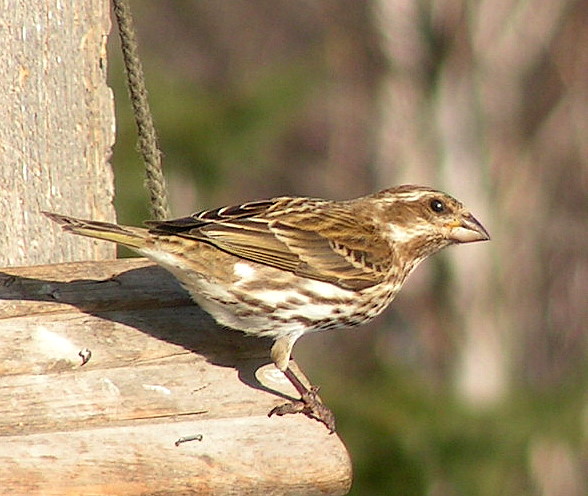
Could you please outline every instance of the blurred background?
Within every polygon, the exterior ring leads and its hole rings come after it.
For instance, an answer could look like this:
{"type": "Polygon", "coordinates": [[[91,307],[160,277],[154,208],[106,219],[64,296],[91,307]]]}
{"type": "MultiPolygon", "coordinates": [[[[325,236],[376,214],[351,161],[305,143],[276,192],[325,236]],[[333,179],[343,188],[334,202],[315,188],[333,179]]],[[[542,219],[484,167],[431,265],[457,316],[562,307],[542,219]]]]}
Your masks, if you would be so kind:
{"type": "MultiPolygon", "coordinates": [[[[206,208],[284,194],[346,199],[402,183],[426,184],[443,190],[463,201],[491,232],[492,242],[452,248],[421,265],[388,311],[368,327],[305,336],[295,348],[295,358],[337,416],[339,434],[348,447],[354,463],[353,495],[454,496],[528,495],[579,496],[588,494],[588,339],[588,2],[576,0],[479,0],[410,1],[406,0],[178,0],[174,2],[132,1],[155,122],[159,130],[174,216],[206,208]]],[[[149,216],[141,161],[135,150],[136,134],[125,88],[116,28],[110,46],[110,83],[115,91],[118,131],[113,160],[117,182],[117,207],[119,222],[137,224],[149,216]]]]}

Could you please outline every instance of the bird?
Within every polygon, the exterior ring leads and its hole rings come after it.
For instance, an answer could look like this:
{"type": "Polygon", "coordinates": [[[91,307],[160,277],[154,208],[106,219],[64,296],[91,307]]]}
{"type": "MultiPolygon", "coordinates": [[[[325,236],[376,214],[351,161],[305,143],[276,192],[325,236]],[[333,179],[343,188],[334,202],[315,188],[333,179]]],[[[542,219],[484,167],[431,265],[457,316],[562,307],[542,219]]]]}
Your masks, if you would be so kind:
{"type": "Polygon", "coordinates": [[[302,413],[323,423],[331,433],[335,431],[335,416],[318,395],[318,386],[305,386],[289,365],[294,344],[305,333],[356,326],[370,321],[388,307],[409,275],[423,260],[449,245],[489,240],[490,236],[484,227],[458,200],[443,192],[424,186],[402,185],[350,200],[331,200],[307,197],[283,196],[201,211],[189,216],[168,220],[145,221],[146,227],[134,227],[76,218],[49,212],[42,212],[66,231],[83,236],[116,242],[129,248],[161,265],[175,276],[199,306],[209,313],[219,324],[251,335],[273,338],[270,356],[275,365],[289,379],[301,398],[276,407],[269,412],[269,416],[302,413]]]}

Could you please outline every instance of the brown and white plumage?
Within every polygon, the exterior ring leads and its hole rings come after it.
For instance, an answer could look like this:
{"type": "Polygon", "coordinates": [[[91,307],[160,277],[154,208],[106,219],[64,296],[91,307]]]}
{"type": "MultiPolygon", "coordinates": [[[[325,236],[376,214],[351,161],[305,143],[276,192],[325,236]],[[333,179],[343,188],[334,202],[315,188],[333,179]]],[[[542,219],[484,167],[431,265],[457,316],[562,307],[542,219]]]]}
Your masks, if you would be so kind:
{"type": "Polygon", "coordinates": [[[401,186],[353,200],[337,201],[299,197],[281,197],[204,211],[188,217],[165,221],[148,221],[146,229],[76,219],[56,214],[46,214],[69,231],[82,235],[118,242],[131,248],[165,267],[179,279],[194,299],[221,324],[252,334],[275,338],[271,357],[279,369],[287,371],[292,345],[305,332],[361,324],[378,315],[393,299],[412,270],[428,256],[451,244],[490,239],[488,233],[460,202],[442,192],[420,186],[401,186]]]}

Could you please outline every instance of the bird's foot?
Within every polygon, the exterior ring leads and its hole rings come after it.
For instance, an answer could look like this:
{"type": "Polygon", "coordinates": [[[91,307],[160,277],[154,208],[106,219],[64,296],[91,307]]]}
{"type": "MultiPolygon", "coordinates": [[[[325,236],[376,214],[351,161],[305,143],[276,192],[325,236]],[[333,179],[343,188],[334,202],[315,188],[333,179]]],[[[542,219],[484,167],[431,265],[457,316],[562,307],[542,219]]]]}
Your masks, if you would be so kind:
{"type": "Polygon", "coordinates": [[[336,429],[335,424],[335,417],[331,410],[323,403],[318,395],[318,387],[314,386],[303,392],[300,400],[295,400],[291,402],[275,407],[269,412],[268,416],[276,415],[281,416],[288,414],[302,413],[309,417],[321,422],[326,426],[330,433],[334,433],[336,429]]]}

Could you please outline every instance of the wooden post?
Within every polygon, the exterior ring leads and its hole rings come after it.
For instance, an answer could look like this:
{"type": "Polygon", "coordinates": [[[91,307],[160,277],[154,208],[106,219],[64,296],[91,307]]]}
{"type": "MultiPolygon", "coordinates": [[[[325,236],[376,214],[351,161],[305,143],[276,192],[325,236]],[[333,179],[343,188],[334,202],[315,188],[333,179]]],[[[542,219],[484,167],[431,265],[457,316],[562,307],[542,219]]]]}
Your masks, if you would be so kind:
{"type": "Polygon", "coordinates": [[[114,245],[65,234],[38,212],[54,210],[91,218],[114,221],[112,173],[108,161],[113,140],[112,96],[105,82],[105,45],[109,26],[107,0],[42,2],[17,2],[0,12],[0,77],[6,90],[0,93],[0,150],[4,164],[0,168],[0,267],[77,260],[102,261],[5,268],[0,270],[0,489],[10,495],[143,495],[147,494],[186,495],[344,495],[352,481],[349,457],[337,435],[329,435],[323,425],[301,415],[268,418],[266,412],[296,392],[268,360],[270,343],[220,328],[192,302],[170,274],[144,260],[104,261],[114,256],[114,245]],[[203,439],[175,446],[177,438],[198,434],[203,439]]]}
{"type": "Polygon", "coordinates": [[[108,161],[114,139],[114,117],[112,91],[106,86],[106,42],[110,27],[108,0],[61,1],[48,0],[41,2],[8,2],[0,12],[0,141],[0,265],[9,266],[92,259],[99,260],[112,259],[116,255],[114,246],[77,237],[64,237],[56,226],[51,226],[38,212],[42,210],[56,210],[84,217],[116,220],[113,205],[113,174],[108,161]]]}

